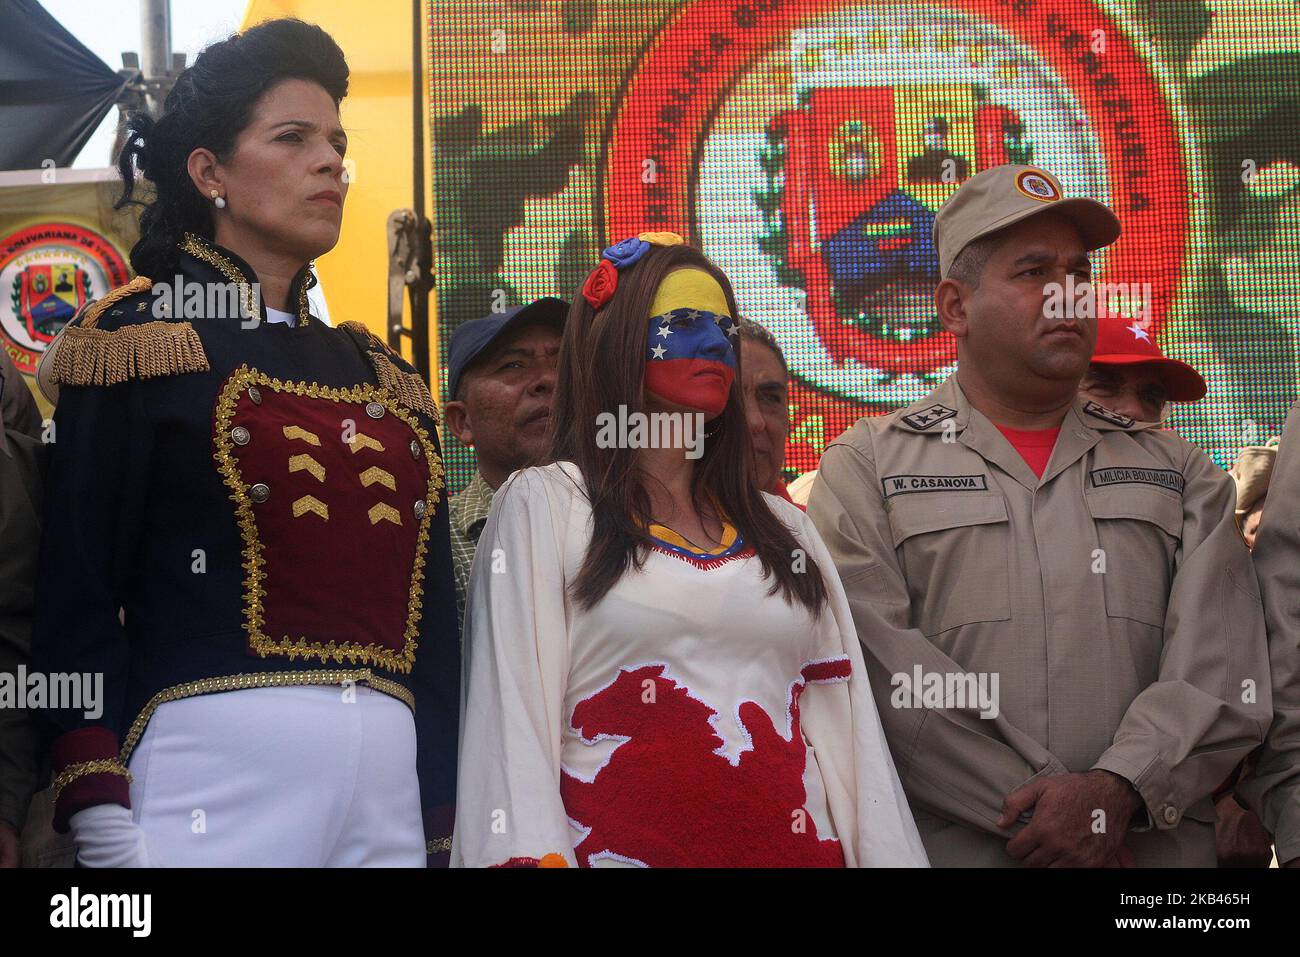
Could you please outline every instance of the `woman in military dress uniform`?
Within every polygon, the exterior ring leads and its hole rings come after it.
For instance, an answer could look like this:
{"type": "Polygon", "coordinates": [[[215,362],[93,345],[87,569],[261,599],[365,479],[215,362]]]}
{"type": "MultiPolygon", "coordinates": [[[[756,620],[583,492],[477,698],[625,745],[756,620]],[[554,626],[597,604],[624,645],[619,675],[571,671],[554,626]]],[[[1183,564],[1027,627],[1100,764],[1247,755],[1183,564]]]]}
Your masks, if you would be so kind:
{"type": "Polygon", "coordinates": [[[72,833],[88,866],[417,866],[445,860],[449,847],[459,695],[456,620],[435,403],[414,369],[356,322],[329,327],[309,308],[310,262],[336,245],[348,185],[342,169],[347,139],[338,119],[349,73],[341,51],[323,30],[291,19],[266,23],[207,48],[169,94],[162,118],[135,117],[119,164],[131,202],[136,168],[154,187],[131,258],[138,278],[83,310],[63,333],[49,362],[59,391],[38,589],[33,658],[41,672],[103,674],[99,706],[53,710],[56,829],[72,833]]]}

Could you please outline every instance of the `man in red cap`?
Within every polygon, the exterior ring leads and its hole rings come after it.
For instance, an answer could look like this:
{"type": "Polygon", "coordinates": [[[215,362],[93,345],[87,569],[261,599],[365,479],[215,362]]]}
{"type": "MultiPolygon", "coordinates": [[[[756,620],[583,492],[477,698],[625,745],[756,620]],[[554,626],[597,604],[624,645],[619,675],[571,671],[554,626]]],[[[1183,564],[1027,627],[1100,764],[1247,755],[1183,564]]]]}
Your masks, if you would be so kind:
{"type": "MultiPolygon", "coordinates": [[[[1113,411],[1140,421],[1162,422],[1167,402],[1196,402],[1205,396],[1207,387],[1203,377],[1188,364],[1163,355],[1151,334],[1135,320],[1099,316],[1097,341],[1089,368],[1079,386],[1079,393],[1113,411]]],[[[1270,837],[1254,813],[1242,807],[1233,797],[1233,787],[1238,775],[1235,770],[1215,793],[1216,815],[1216,855],[1221,867],[1267,866],[1272,854],[1270,837]]]]}
{"type": "Polygon", "coordinates": [[[1167,402],[1194,402],[1204,397],[1207,390],[1205,381],[1197,371],[1185,363],[1163,355],[1152,334],[1136,321],[1110,317],[1099,318],[1097,340],[1089,367],[1079,387],[1080,394],[1113,411],[1140,421],[1162,421],[1167,402]]]}

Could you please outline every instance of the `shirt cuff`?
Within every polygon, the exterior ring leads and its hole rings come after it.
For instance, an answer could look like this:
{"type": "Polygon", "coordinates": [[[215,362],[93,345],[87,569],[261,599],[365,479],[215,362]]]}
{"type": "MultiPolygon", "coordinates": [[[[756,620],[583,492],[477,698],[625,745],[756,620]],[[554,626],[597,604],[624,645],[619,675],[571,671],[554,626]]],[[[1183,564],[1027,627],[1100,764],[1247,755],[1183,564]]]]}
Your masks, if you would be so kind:
{"type": "Polygon", "coordinates": [[[1091,770],[1105,770],[1124,778],[1137,792],[1143,805],[1134,815],[1131,826],[1134,831],[1148,830],[1152,825],[1159,830],[1172,829],[1180,824],[1185,808],[1180,807],[1175,797],[1170,779],[1158,757],[1140,764],[1113,747],[1104,752],[1091,770]]]}

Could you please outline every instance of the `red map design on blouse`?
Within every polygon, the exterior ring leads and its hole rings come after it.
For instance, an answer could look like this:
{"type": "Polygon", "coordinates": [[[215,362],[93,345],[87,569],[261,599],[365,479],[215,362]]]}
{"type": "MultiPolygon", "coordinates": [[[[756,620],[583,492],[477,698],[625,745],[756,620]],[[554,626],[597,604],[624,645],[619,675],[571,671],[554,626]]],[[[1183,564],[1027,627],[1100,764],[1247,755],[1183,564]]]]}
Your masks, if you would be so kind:
{"type": "Polygon", "coordinates": [[[734,765],[716,750],[725,744],[710,722],[718,713],[664,674],[666,665],[648,665],[620,672],[615,682],[575,706],[571,725],[590,743],[604,736],[626,737],[590,783],[563,772],[560,793],[570,819],[589,832],[574,850],[580,866],[591,866],[590,856],[604,853],[658,867],[844,867],[844,857],[838,840],[819,840],[812,817],[804,806],[806,749],[801,731],[798,701],[807,681],[842,680],[848,676],[848,659],[806,665],[790,692],[791,737],[786,741],[762,707],[751,701],[740,703],[738,719],[753,742],[734,765]]]}

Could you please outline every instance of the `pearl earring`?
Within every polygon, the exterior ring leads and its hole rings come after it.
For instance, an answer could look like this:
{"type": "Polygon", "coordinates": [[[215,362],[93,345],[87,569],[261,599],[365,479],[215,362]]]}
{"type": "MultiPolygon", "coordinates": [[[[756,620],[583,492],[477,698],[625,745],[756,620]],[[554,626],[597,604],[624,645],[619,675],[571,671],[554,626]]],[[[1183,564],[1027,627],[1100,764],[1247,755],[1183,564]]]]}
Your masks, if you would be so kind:
{"type": "Polygon", "coordinates": [[[224,209],[226,206],[226,201],[223,196],[222,198],[216,189],[213,189],[209,191],[212,198],[213,198],[214,204],[218,209],[224,209]]]}

